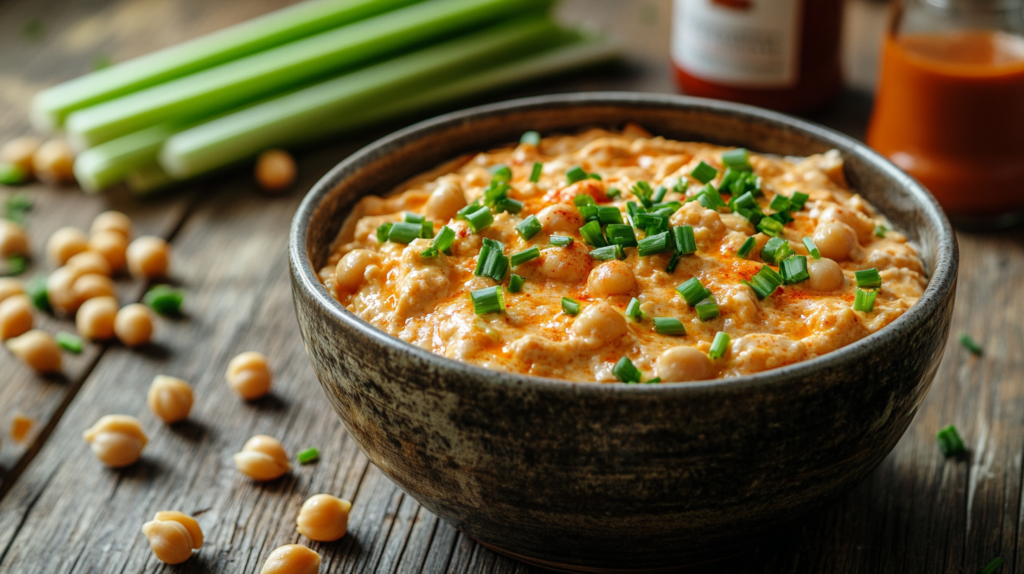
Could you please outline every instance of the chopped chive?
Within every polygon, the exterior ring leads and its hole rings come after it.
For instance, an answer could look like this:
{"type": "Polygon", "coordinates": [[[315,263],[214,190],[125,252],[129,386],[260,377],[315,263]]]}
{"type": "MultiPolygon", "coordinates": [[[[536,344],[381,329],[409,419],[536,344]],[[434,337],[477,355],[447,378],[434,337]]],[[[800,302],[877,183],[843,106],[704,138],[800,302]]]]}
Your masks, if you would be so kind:
{"type": "Polygon", "coordinates": [[[672,250],[672,248],[669,231],[654,234],[638,241],[638,252],[640,256],[647,256],[665,252],[672,250]]]}
{"type": "Polygon", "coordinates": [[[677,252],[672,254],[666,267],[665,272],[671,275],[675,271],[682,256],[680,253],[677,252]]]}
{"type": "Polygon", "coordinates": [[[689,306],[693,307],[711,295],[710,290],[704,287],[698,279],[694,277],[676,287],[677,292],[682,296],[689,306]]]}
{"type": "Polygon", "coordinates": [[[489,226],[494,222],[493,215],[488,207],[482,206],[477,210],[466,214],[466,218],[471,228],[475,233],[479,233],[483,229],[489,226]]]}
{"type": "Polygon", "coordinates": [[[524,277],[516,274],[512,274],[510,278],[508,291],[512,293],[518,293],[521,291],[525,281],[524,277]]]}
{"type": "Polygon", "coordinates": [[[730,338],[727,333],[720,331],[716,333],[709,351],[709,357],[712,359],[719,359],[723,357],[729,346],[730,338]]]}
{"type": "Polygon", "coordinates": [[[580,310],[580,304],[576,301],[568,297],[563,297],[561,300],[561,306],[565,314],[572,316],[574,316],[578,314],[580,310]]]}
{"type": "Polygon", "coordinates": [[[772,237],[766,243],[761,252],[761,258],[767,263],[775,265],[780,265],[783,260],[793,253],[788,241],[778,237],[772,237]]]}
{"type": "Polygon", "coordinates": [[[376,237],[379,243],[383,243],[387,241],[389,236],[390,230],[393,225],[394,224],[390,222],[386,222],[378,227],[376,231],[376,237]]]}
{"type": "Polygon", "coordinates": [[[577,165],[569,169],[566,173],[566,179],[569,184],[573,184],[580,181],[587,179],[587,174],[581,167],[577,165]]]}
{"type": "Polygon", "coordinates": [[[759,211],[760,207],[754,196],[751,192],[746,192],[738,196],[734,196],[730,202],[729,207],[735,211],[746,210],[755,210],[759,211]]]}
{"type": "Polygon", "coordinates": [[[814,243],[811,237],[803,237],[802,241],[804,245],[807,249],[811,257],[817,260],[821,258],[820,252],[814,243]]]}
{"type": "Polygon", "coordinates": [[[520,143],[535,145],[535,146],[539,144],[541,139],[539,132],[531,130],[523,133],[520,139],[520,143]]]}
{"type": "Polygon", "coordinates": [[[648,379],[650,380],[644,382],[644,384],[654,384],[661,383],[661,378],[659,377],[655,377],[651,379],[648,379]]]}
{"type": "Polygon", "coordinates": [[[11,256],[6,259],[7,274],[13,276],[19,275],[25,272],[28,266],[28,261],[24,256],[18,255],[11,256]]]}
{"type": "Polygon", "coordinates": [[[722,164],[727,167],[739,171],[750,171],[752,167],[749,162],[749,157],[748,150],[741,147],[721,153],[721,158],[722,164]]]}
{"type": "Polygon", "coordinates": [[[968,350],[973,354],[978,355],[982,355],[983,349],[968,333],[963,333],[959,336],[959,340],[962,346],[968,350]]]}
{"type": "Polygon", "coordinates": [[[994,574],[999,568],[1003,566],[1004,560],[1000,557],[996,557],[987,564],[980,570],[978,574],[994,574]]]}
{"type": "Polygon", "coordinates": [[[510,259],[512,267],[516,267],[529,261],[540,257],[540,249],[535,245],[534,247],[515,254],[511,255],[510,259]]]}
{"type": "Polygon", "coordinates": [[[477,264],[473,274],[479,276],[489,277],[496,281],[501,282],[504,278],[508,270],[509,264],[509,258],[505,256],[502,251],[503,247],[496,246],[500,242],[487,243],[485,239],[485,243],[479,254],[477,264]]]}
{"type": "Polygon", "coordinates": [[[789,211],[792,207],[790,199],[780,194],[776,194],[772,199],[768,207],[776,212],[789,211]]]}
{"type": "Polygon", "coordinates": [[[585,222],[590,222],[592,221],[599,222],[598,215],[598,207],[595,205],[581,205],[578,209],[585,222]]]}
{"type": "Polygon", "coordinates": [[[781,262],[780,272],[786,285],[802,282],[809,279],[809,275],[807,267],[807,258],[804,256],[793,256],[781,262]]]}
{"type": "Polygon", "coordinates": [[[668,191],[668,189],[663,185],[659,185],[655,190],[651,198],[653,203],[659,203],[663,201],[668,191]]]}
{"type": "Polygon", "coordinates": [[[543,163],[534,161],[532,166],[531,173],[529,180],[530,182],[537,183],[542,175],[543,163]]]}
{"type": "Polygon", "coordinates": [[[431,239],[434,235],[434,225],[433,221],[425,220],[420,223],[421,229],[420,238],[427,239],[431,239]]]}
{"type": "Polygon", "coordinates": [[[455,239],[456,235],[455,231],[451,228],[447,226],[443,226],[433,240],[430,247],[420,255],[424,257],[429,257],[436,256],[439,251],[451,256],[451,247],[455,239]]]}
{"type": "Polygon", "coordinates": [[[591,221],[579,229],[579,232],[586,243],[593,247],[603,247],[608,244],[603,235],[601,229],[601,224],[597,221],[591,221]]]}
{"type": "Polygon", "coordinates": [[[470,294],[471,300],[474,306],[474,310],[477,315],[496,312],[504,312],[505,306],[501,285],[491,287],[485,288],[473,291],[470,294]]]}
{"type": "Polygon", "coordinates": [[[567,236],[557,235],[550,235],[549,240],[551,245],[559,247],[566,247],[571,246],[573,242],[573,238],[567,236]]]}
{"type": "Polygon", "coordinates": [[[297,455],[297,459],[300,464],[308,464],[319,460],[320,454],[317,448],[310,448],[300,451],[297,455]]]}
{"type": "Polygon", "coordinates": [[[0,184],[12,186],[24,183],[29,179],[29,175],[27,171],[19,165],[11,163],[0,163],[0,184]]]}
{"type": "Polygon", "coordinates": [[[52,308],[49,302],[48,295],[47,278],[44,276],[37,276],[27,282],[25,286],[25,290],[27,295],[35,307],[39,310],[45,312],[52,312],[52,308]]]}
{"type": "Polygon", "coordinates": [[[874,235],[880,238],[884,238],[888,231],[888,227],[883,224],[879,224],[875,226],[874,235]]]}
{"type": "Polygon", "coordinates": [[[758,222],[757,229],[767,235],[774,237],[779,237],[784,228],[784,224],[778,220],[771,217],[765,217],[758,222]]]}
{"type": "Polygon", "coordinates": [[[694,253],[697,249],[693,228],[687,224],[682,226],[678,226],[672,229],[672,235],[674,242],[674,248],[676,252],[681,255],[686,255],[694,253]]]}
{"type": "Polygon", "coordinates": [[[524,206],[523,202],[510,198],[506,198],[499,201],[495,205],[495,212],[508,212],[514,214],[519,213],[524,206]]]}
{"type": "MultiPolygon", "coordinates": [[[[20,192],[9,196],[4,201],[4,218],[19,223],[23,223],[25,218],[25,214],[32,209],[34,203],[31,195],[25,192],[20,192]]],[[[0,183],[5,183],[2,179],[0,175],[0,183]]]]}
{"type": "Polygon", "coordinates": [[[855,295],[855,301],[853,307],[854,310],[868,313],[872,311],[877,294],[875,291],[865,291],[858,288],[855,295]]]}
{"type": "Polygon", "coordinates": [[[704,184],[706,184],[711,181],[716,177],[718,172],[716,169],[702,161],[690,172],[690,176],[704,184]]]}
{"type": "Polygon", "coordinates": [[[542,230],[542,225],[539,220],[535,215],[530,215],[516,226],[517,231],[523,240],[529,240],[542,230]]]}
{"type": "Polygon", "coordinates": [[[172,316],[180,314],[184,298],[183,292],[170,286],[161,284],[153,287],[148,290],[143,297],[143,302],[159,314],[167,316],[172,316]]]}
{"type": "Polygon", "coordinates": [[[697,196],[699,203],[704,207],[708,209],[716,210],[722,207],[727,207],[726,203],[722,200],[720,193],[711,184],[707,184],[697,196]]]}
{"type": "Polygon", "coordinates": [[[493,178],[488,187],[484,191],[483,198],[483,204],[489,207],[495,208],[500,203],[508,199],[509,186],[506,182],[493,178]]]}
{"type": "Polygon", "coordinates": [[[403,212],[403,217],[402,221],[412,223],[421,223],[425,221],[425,217],[426,216],[410,212],[403,212]]]}
{"type": "Polygon", "coordinates": [[[627,306],[625,315],[637,322],[639,322],[645,317],[640,307],[640,303],[637,298],[633,297],[627,306]]]}
{"type": "Polygon", "coordinates": [[[597,206],[597,213],[599,222],[604,225],[611,224],[623,224],[622,212],[616,207],[612,206],[597,206]]]}
{"type": "Polygon", "coordinates": [[[682,178],[678,178],[672,186],[673,191],[682,195],[685,195],[689,185],[689,182],[682,178]]]}
{"type": "Polygon", "coordinates": [[[614,199],[620,197],[622,193],[621,190],[615,187],[610,187],[606,193],[606,196],[610,199],[614,199]]]}
{"type": "Polygon", "coordinates": [[[672,317],[656,317],[653,319],[654,329],[658,334],[675,336],[676,335],[686,335],[686,329],[679,319],[672,317]]]}
{"type": "Polygon", "coordinates": [[[573,203],[577,208],[581,208],[585,206],[596,206],[596,200],[589,194],[584,193],[577,195],[573,198],[573,203]]]}
{"type": "Polygon", "coordinates": [[[55,341],[62,349],[75,354],[81,353],[83,349],[83,342],[81,338],[67,331],[58,331],[55,336],[55,341]]]}
{"type": "Polygon", "coordinates": [[[648,182],[640,180],[636,182],[631,189],[632,193],[639,199],[641,204],[646,208],[650,208],[653,204],[652,198],[653,194],[653,190],[650,186],[648,182]]]}
{"type": "Polygon", "coordinates": [[[603,180],[601,175],[596,173],[589,173],[588,176],[589,179],[598,180],[596,181],[601,181],[603,180]]]}
{"type": "Polygon", "coordinates": [[[624,247],[630,247],[637,246],[638,244],[633,228],[625,224],[611,224],[606,227],[606,233],[608,241],[612,244],[624,247]]]}
{"type": "Polygon", "coordinates": [[[492,173],[492,181],[509,182],[513,176],[511,170],[506,164],[497,164],[489,168],[490,173],[492,173]]]}
{"type": "Polygon", "coordinates": [[[720,311],[716,301],[713,296],[710,296],[694,306],[694,308],[698,315],[699,319],[703,322],[711,320],[719,316],[720,311]]]}
{"type": "Polygon", "coordinates": [[[950,425],[940,430],[937,434],[937,438],[940,450],[944,456],[949,457],[963,454],[966,450],[963,442],[957,430],[954,425],[950,425]]]}
{"type": "Polygon", "coordinates": [[[809,198],[808,194],[799,191],[793,193],[789,200],[791,204],[793,211],[799,211],[803,209],[805,205],[809,198]]]}
{"type": "Polygon", "coordinates": [[[635,367],[631,360],[627,357],[623,356],[612,369],[612,373],[623,383],[639,383],[642,379],[642,373],[639,369],[635,367]]]}
{"type": "Polygon", "coordinates": [[[589,255],[596,260],[607,261],[615,259],[620,260],[626,258],[621,245],[613,244],[591,250],[589,255]]]}
{"type": "Polygon", "coordinates": [[[423,228],[420,223],[398,222],[392,225],[388,233],[388,241],[404,244],[407,244],[420,237],[423,228]]]}
{"type": "Polygon", "coordinates": [[[647,231],[647,235],[653,235],[663,231],[668,231],[668,219],[654,214],[638,212],[633,220],[637,227],[641,228],[647,231]]]}
{"type": "Polygon", "coordinates": [[[457,211],[455,219],[465,220],[468,214],[475,211],[480,208],[481,204],[479,200],[477,200],[464,207],[457,211]]]}
{"type": "Polygon", "coordinates": [[[854,272],[858,288],[880,288],[882,283],[881,277],[877,268],[870,268],[872,269],[861,270],[854,272]]]}
{"type": "Polygon", "coordinates": [[[784,283],[783,277],[768,266],[762,266],[749,282],[743,282],[754,290],[759,300],[763,300],[769,296],[780,286],[784,283]]]}
{"type": "Polygon", "coordinates": [[[746,258],[751,252],[756,245],[756,240],[752,235],[746,239],[737,252],[737,255],[740,257],[746,258]]]}

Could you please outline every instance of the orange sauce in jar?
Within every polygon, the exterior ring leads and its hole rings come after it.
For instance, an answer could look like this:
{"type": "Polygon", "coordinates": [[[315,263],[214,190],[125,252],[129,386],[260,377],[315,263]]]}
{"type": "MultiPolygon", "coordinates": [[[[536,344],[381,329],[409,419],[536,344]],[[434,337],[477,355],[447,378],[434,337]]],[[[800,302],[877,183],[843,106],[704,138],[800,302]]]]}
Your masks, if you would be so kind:
{"type": "Polygon", "coordinates": [[[937,34],[911,34],[887,38],[883,50],[881,80],[867,137],[868,144],[925,185],[953,218],[982,219],[1024,211],[1024,39],[997,32],[958,32],[937,34]]]}

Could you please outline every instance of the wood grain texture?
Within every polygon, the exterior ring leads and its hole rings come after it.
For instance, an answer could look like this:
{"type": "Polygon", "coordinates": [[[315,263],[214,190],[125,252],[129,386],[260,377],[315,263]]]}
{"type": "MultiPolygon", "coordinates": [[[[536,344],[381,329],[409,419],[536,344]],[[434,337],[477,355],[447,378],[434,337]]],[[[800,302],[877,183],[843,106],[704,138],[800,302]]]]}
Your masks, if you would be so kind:
{"type": "MultiPolygon", "coordinates": [[[[130,213],[142,231],[172,237],[174,278],[189,292],[185,319],[160,321],[155,345],[141,352],[94,346],[69,361],[65,380],[39,380],[0,352],[0,420],[21,409],[43,421],[43,433],[25,448],[4,440],[0,459],[0,521],[0,572],[255,572],[273,547],[305,540],[293,529],[296,512],[307,495],[328,492],[354,500],[350,534],[337,543],[310,545],[324,556],[324,572],[538,572],[487,550],[427,512],[366,461],[327,404],[309,366],[296,328],[287,281],[285,239],[290,217],[303,191],[334,163],[379,133],[360,134],[301,156],[302,180],[288,196],[270,197],[255,192],[247,174],[239,171],[199,183],[172,197],[141,203],[117,194],[93,197],[40,185],[30,187],[38,206],[28,218],[36,255],[41,255],[47,235],[62,225],[86,227],[97,212],[113,207],[130,213]],[[92,456],[80,433],[97,418],[110,412],[139,415],[151,439],[141,463],[122,472],[105,469],[92,456]],[[321,460],[265,485],[253,484],[235,471],[231,457],[251,434],[277,435],[291,453],[312,445],[321,449],[321,460]],[[165,567],[151,555],[139,527],[157,511],[172,508],[196,515],[208,539],[201,553],[180,567],[165,567]],[[277,376],[271,397],[246,404],[230,393],[222,379],[228,359],[249,348],[267,353],[277,376]],[[197,401],[189,422],[166,427],[145,408],[145,395],[154,374],[181,376],[194,385],[197,401]]],[[[1024,572],[1022,481],[1024,397],[1024,233],[983,236],[960,234],[962,272],[952,333],[969,332],[986,347],[983,357],[971,356],[951,339],[942,367],[917,419],[893,452],[862,485],[797,528],[707,571],[750,573],[974,573],[996,555],[1008,561],[1000,573],[1024,572]],[[936,449],[935,431],[956,423],[971,451],[965,458],[945,460],[936,449]]],[[[156,0],[16,0],[0,5],[0,141],[24,133],[27,98],[40,87],[79,74],[101,52],[120,60],[262,13],[286,1],[215,2],[156,0]],[[44,22],[44,36],[33,40],[21,34],[24,23],[34,17],[44,22]]],[[[614,74],[581,74],[493,97],[592,89],[673,90],[666,63],[668,1],[572,0],[559,7],[561,17],[612,30],[630,51],[626,65],[614,74]]],[[[811,118],[856,135],[862,134],[871,99],[855,91],[811,118]]],[[[872,40],[847,54],[858,87],[869,87],[872,40]]],[[[877,6],[854,0],[856,34],[869,37],[881,14],[877,6]]],[[[136,300],[143,286],[122,280],[121,300],[136,300]]],[[[47,330],[69,329],[70,322],[42,319],[47,330]]],[[[50,267],[39,256],[30,275],[50,267]]]]}

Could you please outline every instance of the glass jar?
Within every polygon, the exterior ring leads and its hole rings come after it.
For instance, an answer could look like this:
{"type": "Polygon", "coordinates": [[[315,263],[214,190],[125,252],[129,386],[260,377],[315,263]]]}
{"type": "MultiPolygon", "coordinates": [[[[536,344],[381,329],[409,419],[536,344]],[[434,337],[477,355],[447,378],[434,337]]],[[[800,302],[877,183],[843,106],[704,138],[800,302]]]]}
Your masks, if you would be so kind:
{"type": "Polygon", "coordinates": [[[1024,216],[1024,0],[903,0],[895,6],[890,28],[883,45],[880,81],[866,142],[928,187],[953,221],[962,227],[988,227],[1015,224],[1024,216]]]}

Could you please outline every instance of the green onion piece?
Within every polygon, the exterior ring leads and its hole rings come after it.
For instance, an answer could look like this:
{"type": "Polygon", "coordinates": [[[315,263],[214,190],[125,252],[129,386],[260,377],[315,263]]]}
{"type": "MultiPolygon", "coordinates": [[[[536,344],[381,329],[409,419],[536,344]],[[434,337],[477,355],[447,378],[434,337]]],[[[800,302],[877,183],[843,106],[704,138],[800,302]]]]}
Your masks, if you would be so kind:
{"type": "Polygon", "coordinates": [[[594,247],[603,247],[608,244],[603,235],[601,229],[601,224],[597,221],[591,221],[579,229],[579,232],[586,243],[594,247]]]}
{"type": "Polygon", "coordinates": [[[400,222],[395,222],[391,227],[388,233],[388,240],[392,242],[407,244],[420,237],[422,230],[422,225],[418,223],[400,222]]]}
{"type": "Polygon", "coordinates": [[[543,168],[543,163],[534,161],[532,167],[531,174],[529,180],[530,182],[537,183],[541,177],[543,168]]]}
{"type": "Polygon", "coordinates": [[[777,212],[785,211],[789,211],[792,206],[788,198],[780,194],[776,194],[770,202],[768,207],[773,210],[777,212]]]}
{"type": "Polygon", "coordinates": [[[788,241],[778,237],[772,237],[766,243],[761,252],[761,258],[767,263],[775,265],[780,265],[783,260],[793,253],[788,241]]]}
{"type": "Polygon", "coordinates": [[[421,228],[420,238],[429,239],[434,236],[434,222],[427,220],[420,222],[421,228]]]}
{"type": "Polygon", "coordinates": [[[412,223],[421,223],[425,221],[425,217],[426,216],[410,212],[403,212],[403,217],[402,221],[412,223]]]}
{"type": "Polygon", "coordinates": [[[672,250],[671,240],[669,232],[661,232],[638,241],[638,252],[640,256],[647,256],[665,252],[672,250]]]}
{"type": "Polygon", "coordinates": [[[637,322],[641,322],[644,317],[644,314],[641,309],[641,305],[638,299],[633,296],[627,306],[625,315],[637,322]]]}
{"type": "Polygon", "coordinates": [[[25,290],[27,295],[35,307],[39,310],[45,312],[52,312],[52,308],[49,302],[48,295],[47,278],[44,276],[37,276],[27,282],[25,286],[25,290]]]}
{"type": "Polygon", "coordinates": [[[621,245],[613,244],[591,250],[589,255],[596,260],[607,261],[615,259],[624,259],[625,255],[621,245]]]}
{"type": "Polygon", "coordinates": [[[500,285],[476,290],[470,293],[471,300],[474,306],[474,310],[475,314],[480,315],[488,313],[501,312],[505,311],[505,305],[502,290],[500,285]]]}
{"type": "Polygon", "coordinates": [[[874,235],[880,238],[884,238],[888,231],[888,227],[883,224],[879,224],[875,226],[874,235]]]}
{"type": "Polygon", "coordinates": [[[672,254],[666,267],[666,273],[671,274],[675,271],[682,256],[677,252],[672,254]]]}
{"type": "Polygon", "coordinates": [[[638,212],[633,220],[636,226],[646,230],[648,235],[654,235],[663,231],[668,231],[669,219],[658,215],[638,212]]]}
{"type": "Polygon", "coordinates": [[[535,245],[534,247],[512,255],[510,258],[512,267],[516,267],[526,262],[540,257],[540,249],[535,245]]]}
{"type": "Polygon", "coordinates": [[[525,282],[524,277],[513,273],[510,277],[509,286],[508,290],[512,293],[520,293],[525,282]]]}
{"type": "Polygon", "coordinates": [[[147,291],[143,297],[143,302],[159,314],[169,316],[179,315],[184,299],[184,292],[167,285],[162,284],[154,286],[147,291]]]}
{"type": "Polygon", "coordinates": [[[713,180],[717,175],[718,171],[716,169],[702,161],[690,172],[690,176],[704,184],[706,184],[713,180]]]}
{"type": "Polygon", "coordinates": [[[517,231],[523,240],[529,240],[542,230],[542,225],[539,220],[535,215],[530,215],[516,226],[517,231]]]}
{"type": "Polygon", "coordinates": [[[17,255],[6,258],[6,270],[8,275],[19,275],[25,272],[28,266],[28,261],[24,256],[17,255]]]}
{"type": "Polygon", "coordinates": [[[611,224],[606,227],[606,233],[608,241],[612,244],[624,247],[632,247],[638,244],[633,228],[629,225],[623,224],[611,224]]]}
{"type": "Polygon", "coordinates": [[[588,178],[593,180],[602,181],[602,177],[600,174],[594,173],[590,173],[589,175],[588,173],[588,178]]]}
{"type": "Polygon", "coordinates": [[[950,425],[940,430],[937,434],[937,438],[940,450],[944,456],[948,457],[960,455],[966,452],[964,444],[957,430],[954,425],[950,425]]]}
{"type": "Polygon", "coordinates": [[[23,223],[25,214],[33,208],[33,201],[32,196],[25,192],[20,192],[9,196],[4,201],[4,217],[9,220],[19,223],[23,223]]]}
{"type": "Polygon", "coordinates": [[[642,373],[631,361],[628,357],[623,356],[612,369],[612,373],[623,383],[639,383],[642,379],[642,373]]]}
{"type": "Polygon", "coordinates": [[[1004,564],[1004,560],[1000,557],[997,557],[992,560],[984,567],[980,570],[978,574],[993,574],[1004,564]]]}
{"type": "Polygon", "coordinates": [[[466,218],[472,230],[477,233],[489,226],[494,222],[493,215],[490,209],[485,206],[482,206],[477,210],[470,213],[466,214],[466,218]]]}
{"type": "Polygon", "coordinates": [[[769,296],[780,286],[784,283],[783,277],[768,266],[762,266],[749,282],[743,282],[754,290],[759,300],[763,300],[769,296]]]}
{"type": "Polygon", "coordinates": [[[519,213],[524,206],[523,202],[513,199],[507,198],[498,202],[495,206],[495,212],[508,212],[514,214],[519,213]]]}
{"type": "Polygon", "coordinates": [[[685,195],[689,185],[689,182],[682,178],[676,180],[672,187],[673,191],[682,195],[685,195]]]}
{"type": "Polygon", "coordinates": [[[746,239],[737,252],[737,256],[745,258],[751,253],[757,242],[753,236],[746,239]]]}
{"type": "Polygon", "coordinates": [[[511,180],[512,176],[511,169],[505,164],[496,164],[488,169],[492,175],[492,181],[497,180],[495,181],[507,182],[511,180]]]}
{"type": "Polygon", "coordinates": [[[55,338],[56,343],[63,349],[74,354],[80,354],[83,349],[83,342],[81,338],[67,331],[60,331],[56,333],[55,338]]]}
{"type": "Polygon", "coordinates": [[[674,242],[674,248],[677,253],[681,255],[687,255],[696,252],[697,248],[694,234],[692,226],[686,225],[678,226],[672,229],[672,235],[674,242]]]}
{"type": "Polygon", "coordinates": [[[689,306],[693,307],[703,300],[709,297],[711,294],[710,290],[704,287],[698,279],[694,277],[681,284],[676,287],[677,292],[682,296],[689,306]]]}
{"type": "Polygon", "coordinates": [[[738,196],[734,196],[730,202],[729,207],[735,211],[746,210],[754,210],[759,211],[760,207],[752,192],[746,192],[738,196]]]}
{"type": "Polygon", "coordinates": [[[477,266],[474,271],[474,275],[489,277],[496,281],[500,282],[504,279],[509,267],[509,258],[502,253],[503,248],[499,242],[486,243],[485,239],[485,243],[478,256],[477,266]]]}
{"type": "Polygon", "coordinates": [[[652,198],[653,194],[653,190],[647,181],[637,181],[631,188],[632,193],[639,199],[641,204],[646,208],[650,208],[653,204],[652,198]]]}
{"type": "Polygon", "coordinates": [[[765,217],[758,222],[757,229],[767,235],[774,237],[780,237],[784,227],[783,223],[770,217],[765,217]]]}
{"type": "Polygon", "coordinates": [[[655,189],[651,199],[653,203],[659,203],[663,201],[668,191],[668,189],[664,185],[660,185],[655,189]]]}
{"type": "Polygon", "coordinates": [[[573,238],[567,236],[557,235],[550,235],[549,240],[551,245],[559,247],[566,247],[571,246],[573,242],[573,238]]]}
{"type": "Polygon", "coordinates": [[[585,193],[583,194],[576,195],[573,199],[574,204],[577,208],[581,208],[587,206],[596,206],[596,200],[590,195],[585,193]]]}
{"type": "Polygon", "coordinates": [[[573,184],[580,181],[587,179],[587,174],[581,167],[577,165],[569,169],[566,173],[566,179],[569,184],[573,184]]]}
{"type": "Polygon", "coordinates": [[[443,226],[434,239],[428,249],[421,253],[421,256],[426,258],[437,256],[440,251],[451,256],[451,247],[454,241],[456,234],[454,230],[447,226],[443,226]]]}
{"type": "Polygon", "coordinates": [[[803,237],[802,241],[804,245],[807,249],[812,258],[816,259],[816,260],[821,258],[820,252],[814,243],[811,237],[803,237]]]}
{"type": "Polygon", "coordinates": [[[681,208],[683,204],[678,201],[669,201],[667,202],[663,202],[657,203],[653,205],[653,209],[660,213],[664,211],[664,210],[668,210],[668,214],[669,216],[676,211],[681,208]]]}
{"type": "Polygon", "coordinates": [[[477,210],[482,206],[478,200],[471,203],[457,211],[455,219],[465,220],[468,214],[477,210]]]}
{"type": "Polygon", "coordinates": [[[622,193],[621,190],[615,187],[610,187],[606,193],[606,196],[610,199],[614,199],[620,197],[622,193]]]}
{"type": "Polygon", "coordinates": [[[611,206],[598,206],[597,211],[598,219],[601,224],[622,224],[623,220],[621,211],[617,207],[611,206]]]}
{"type": "Polygon", "coordinates": [[[28,181],[29,177],[28,172],[18,165],[10,163],[0,163],[0,184],[10,186],[19,185],[28,181]]]}
{"type": "Polygon", "coordinates": [[[541,138],[540,134],[536,131],[531,130],[523,133],[520,139],[520,143],[533,145],[535,146],[540,144],[541,138]]]}
{"type": "Polygon", "coordinates": [[[716,301],[712,296],[698,303],[694,308],[698,315],[699,319],[703,322],[711,320],[719,316],[719,308],[716,301]]]}
{"type": "Polygon", "coordinates": [[[708,209],[716,210],[721,207],[727,207],[726,203],[722,200],[721,196],[712,184],[707,184],[697,196],[696,196],[701,205],[708,209]]]}
{"type": "Polygon", "coordinates": [[[583,218],[585,222],[593,221],[598,222],[598,207],[595,205],[581,205],[578,209],[583,218]]]}
{"type": "Polygon", "coordinates": [[[300,464],[308,464],[314,462],[318,460],[320,456],[318,449],[314,447],[313,447],[300,451],[297,455],[297,459],[300,464]]]}
{"type": "Polygon", "coordinates": [[[789,199],[793,211],[799,211],[803,209],[805,205],[809,198],[808,194],[801,192],[794,192],[789,199]]]}
{"type": "Polygon", "coordinates": [[[509,186],[506,182],[499,179],[492,179],[488,186],[484,191],[483,198],[483,204],[489,207],[494,207],[499,203],[507,199],[508,195],[509,186]]]}
{"type": "Polygon", "coordinates": [[[853,307],[854,310],[868,313],[873,311],[873,307],[877,294],[875,291],[865,291],[858,288],[855,295],[855,301],[853,307]]]}
{"type": "Polygon", "coordinates": [[[563,297],[561,300],[561,306],[565,314],[572,316],[574,316],[578,314],[580,310],[580,304],[576,301],[568,297],[563,297]]]}
{"type": "Polygon", "coordinates": [[[658,334],[674,336],[677,335],[686,335],[686,330],[683,324],[678,318],[670,317],[656,317],[653,319],[654,329],[658,334]]]}
{"type": "Polygon", "coordinates": [[[389,222],[385,222],[377,228],[376,233],[376,237],[379,243],[383,243],[388,241],[388,237],[391,229],[394,223],[389,222]]]}
{"type": "Polygon", "coordinates": [[[881,288],[882,280],[879,272],[877,268],[870,268],[872,269],[861,270],[854,272],[858,288],[881,288]]]}
{"type": "Polygon", "coordinates": [[[644,384],[654,384],[661,383],[661,378],[659,377],[655,377],[651,379],[648,379],[650,380],[644,382],[644,384]]]}
{"type": "Polygon", "coordinates": [[[973,354],[978,355],[982,355],[983,349],[968,333],[962,333],[959,337],[960,344],[973,354]]]}
{"type": "Polygon", "coordinates": [[[748,150],[741,147],[721,153],[721,158],[722,164],[727,167],[739,171],[750,171],[752,167],[749,162],[749,157],[748,150]]]}
{"type": "Polygon", "coordinates": [[[809,275],[807,267],[807,258],[803,256],[795,256],[782,261],[780,267],[780,272],[786,285],[793,284],[804,281],[809,279],[809,275]]]}
{"type": "Polygon", "coordinates": [[[708,354],[711,359],[719,359],[723,357],[729,346],[730,338],[726,332],[718,331],[715,336],[708,354]]]}

